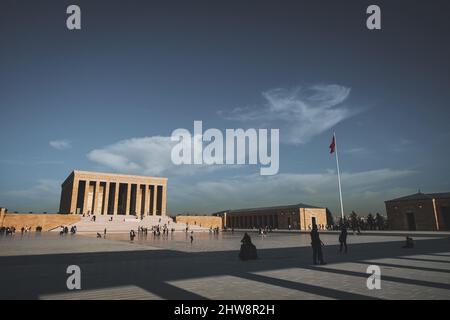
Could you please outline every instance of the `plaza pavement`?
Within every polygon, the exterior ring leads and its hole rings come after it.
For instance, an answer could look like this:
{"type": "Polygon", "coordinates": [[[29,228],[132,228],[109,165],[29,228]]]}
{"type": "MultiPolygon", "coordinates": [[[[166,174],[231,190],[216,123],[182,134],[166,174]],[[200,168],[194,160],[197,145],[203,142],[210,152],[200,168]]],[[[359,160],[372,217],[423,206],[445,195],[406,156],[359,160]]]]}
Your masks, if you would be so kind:
{"type": "Polygon", "coordinates": [[[216,234],[194,233],[194,241],[192,245],[184,233],[155,238],[150,234],[145,237],[137,237],[132,244],[126,234],[112,234],[103,239],[96,239],[94,235],[60,236],[54,233],[16,235],[0,238],[0,299],[450,299],[450,238],[444,235],[434,236],[428,234],[415,236],[416,244],[415,249],[401,249],[405,237],[392,235],[349,235],[349,251],[348,255],[338,254],[337,234],[322,234],[321,238],[327,245],[324,252],[328,264],[324,266],[311,265],[311,251],[308,234],[289,233],[274,233],[264,237],[251,233],[252,239],[258,250],[259,260],[243,262],[237,258],[242,232],[216,234]],[[66,287],[66,267],[73,264],[80,265],[82,290],[68,291],[66,287]],[[366,286],[366,269],[371,263],[381,267],[381,290],[369,290],[366,286]]]}

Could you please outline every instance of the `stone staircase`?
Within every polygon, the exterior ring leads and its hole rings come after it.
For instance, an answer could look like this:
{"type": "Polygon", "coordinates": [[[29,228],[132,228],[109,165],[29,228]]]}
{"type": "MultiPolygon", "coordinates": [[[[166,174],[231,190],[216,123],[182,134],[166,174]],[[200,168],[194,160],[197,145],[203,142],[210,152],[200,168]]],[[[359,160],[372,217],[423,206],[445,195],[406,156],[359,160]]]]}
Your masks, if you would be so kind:
{"type": "MultiPolygon", "coordinates": [[[[69,230],[71,226],[77,226],[77,232],[97,233],[95,232],[103,233],[106,227],[108,233],[116,232],[117,233],[129,232],[131,230],[137,231],[139,227],[142,227],[150,229],[155,226],[159,226],[162,228],[165,224],[170,229],[174,228],[177,231],[185,231],[186,225],[185,223],[175,223],[172,218],[168,216],[148,216],[143,219],[142,220],[131,215],[130,216],[120,215],[115,216],[107,215],[108,216],[96,215],[96,222],[92,221],[92,217],[82,217],[80,221],[68,225],[69,230]],[[113,217],[112,221],[109,220],[113,217]]],[[[200,227],[195,225],[189,225],[189,230],[194,232],[207,231],[210,229],[200,227]]],[[[52,230],[52,231],[59,232],[60,228],[59,227],[52,230]]]]}
{"type": "MultiPolygon", "coordinates": [[[[186,227],[186,223],[180,223],[174,222],[172,217],[166,216],[147,216],[141,221],[140,226],[146,227],[150,229],[151,227],[156,226],[162,226],[166,225],[169,229],[169,230],[173,228],[176,231],[185,231],[186,227]]],[[[207,231],[210,229],[206,228],[203,228],[196,225],[189,225],[189,230],[196,231],[207,231]]]]}

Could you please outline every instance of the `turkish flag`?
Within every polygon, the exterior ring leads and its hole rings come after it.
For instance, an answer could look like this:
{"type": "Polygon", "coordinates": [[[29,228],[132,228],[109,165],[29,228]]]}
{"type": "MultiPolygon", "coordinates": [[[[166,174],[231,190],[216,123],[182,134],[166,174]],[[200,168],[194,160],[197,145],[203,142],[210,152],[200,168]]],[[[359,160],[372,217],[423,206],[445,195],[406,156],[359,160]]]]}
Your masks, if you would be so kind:
{"type": "Polygon", "coordinates": [[[335,136],[333,135],[332,141],[329,147],[330,149],[330,154],[333,154],[335,151],[335,145],[336,147],[335,140],[335,136]]]}

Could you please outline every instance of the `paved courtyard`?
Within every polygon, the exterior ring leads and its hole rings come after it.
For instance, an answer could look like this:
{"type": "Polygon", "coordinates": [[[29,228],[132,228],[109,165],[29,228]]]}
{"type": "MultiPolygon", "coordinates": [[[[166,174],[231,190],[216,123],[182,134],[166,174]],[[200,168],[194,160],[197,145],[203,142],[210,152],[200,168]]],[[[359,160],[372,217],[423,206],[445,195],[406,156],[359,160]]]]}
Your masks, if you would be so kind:
{"type": "Polygon", "coordinates": [[[405,237],[392,235],[371,235],[349,236],[349,251],[348,255],[338,254],[337,234],[322,234],[321,238],[326,245],[324,252],[328,265],[315,267],[311,262],[311,251],[308,234],[274,233],[264,238],[255,234],[251,234],[253,242],[258,249],[259,260],[243,262],[237,258],[242,232],[216,234],[196,233],[192,245],[185,233],[177,233],[165,237],[141,236],[130,242],[127,234],[110,234],[104,239],[98,239],[93,235],[60,236],[54,233],[16,235],[0,238],[0,299],[239,299],[450,299],[450,240],[447,236],[415,235],[416,245],[414,249],[401,249],[405,237]],[[82,290],[70,291],[66,288],[67,267],[74,264],[80,266],[82,290]],[[365,284],[368,276],[366,272],[368,265],[378,265],[381,269],[381,290],[369,290],[365,284]]]}

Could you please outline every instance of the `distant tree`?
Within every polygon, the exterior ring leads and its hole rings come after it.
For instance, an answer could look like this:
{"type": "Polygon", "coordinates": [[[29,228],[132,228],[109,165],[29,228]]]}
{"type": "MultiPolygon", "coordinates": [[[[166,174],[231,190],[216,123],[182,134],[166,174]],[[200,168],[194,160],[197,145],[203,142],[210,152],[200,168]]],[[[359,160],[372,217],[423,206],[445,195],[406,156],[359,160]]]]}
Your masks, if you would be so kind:
{"type": "Polygon", "coordinates": [[[359,217],[358,220],[358,225],[360,229],[364,230],[366,229],[365,224],[365,222],[363,218],[361,217],[359,217]]]}
{"type": "Polygon", "coordinates": [[[367,223],[369,230],[373,230],[375,225],[375,220],[372,214],[373,213],[369,213],[369,215],[367,217],[367,223]]]}
{"type": "Polygon", "coordinates": [[[375,219],[376,225],[379,231],[380,230],[384,230],[385,222],[385,220],[383,216],[378,213],[376,213],[376,215],[375,219]]]}
{"type": "Polygon", "coordinates": [[[350,222],[352,230],[355,231],[357,228],[358,230],[358,216],[356,212],[355,211],[352,211],[351,215],[350,213],[350,222]]]}
{"type": "Polygon", "coordinates": [[[339,228],[343,228],[341,227],[346,226],[348,227],[349,223],[348,218],[344,216],[344,218],[339,218],[339,228]]]}
{"type": "Polygon", "coordinates": [[[328,225],[334,225],[335,223],[334,218],[330,210],[327,207],[326,211],[327,221],[328,225]]]}

